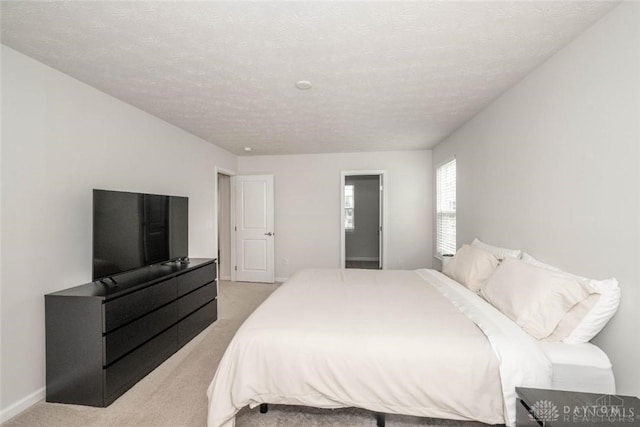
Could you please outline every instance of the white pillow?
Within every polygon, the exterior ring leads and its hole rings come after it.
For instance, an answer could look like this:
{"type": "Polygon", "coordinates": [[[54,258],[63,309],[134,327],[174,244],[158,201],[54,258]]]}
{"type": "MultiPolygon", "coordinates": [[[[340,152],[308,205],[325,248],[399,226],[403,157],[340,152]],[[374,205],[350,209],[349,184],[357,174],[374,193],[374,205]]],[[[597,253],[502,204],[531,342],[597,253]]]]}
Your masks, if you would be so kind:
{"type": "Polygon", "coordinates": [[[502,248],[490,245],[483,242],[476,238],[475,237],[471,245],[479,248],[489,252],[493,254],[501,260],[508,257],[511,258],[520,259],[522,252],[521,250],[517,250],[502,248]]]}
{"type": "Polygon", "coordinates": [[[600,297],[600,294],[596,293],[592,293],[588,298],[580,302],[570,309],[562,319],[551,335],[544,340],[547,341],[563,341],[571,334],[584,318],[586,315],[593,307],[600,297]]]}
{"type": "Polygon", "coordinates": [[[562,340],[566,344],[576,344],[588,342],[600,332],[617,311],[620,301],[621,293],[617,280],[614,278],[603,280],[598,280],[590,279],[568,273],[556,267],[543,263],[526,253],[523,253],[522,261],[535,266],[576,278],[585,282],[592,292],[599,294],[599,298],[570,334],[562,340]]]}
{"type": "Polygon", "coordinates": [[[569,310],[577,304],[589,297],[590,291],[578,280],[567,275],[536,267],[521,261],[506,257],[495,271],[482,289],[482,296],[531,335],[539,340],[549,337],[569,310]]]}
{"type": "Polygon", "coordinates": [[[484,250],[468,245],[463,245],[452,258],[452,259],[443,266],[443,273],[475,292],[479,292],[499,264],[498,258],[494,255],[484,250]]]}

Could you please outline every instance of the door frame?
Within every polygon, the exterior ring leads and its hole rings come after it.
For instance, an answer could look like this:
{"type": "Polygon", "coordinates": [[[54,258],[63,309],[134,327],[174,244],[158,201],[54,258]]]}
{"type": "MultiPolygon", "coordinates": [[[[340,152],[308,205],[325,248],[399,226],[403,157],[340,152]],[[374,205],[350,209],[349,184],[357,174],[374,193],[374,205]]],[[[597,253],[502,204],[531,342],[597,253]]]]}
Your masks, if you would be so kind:
{"type": "Polygon", "coordinates": [[[381,258],[381,269],[387,269],[387,240],[386,236],[387,232],[387,206],[388,178],[385,170],[350,170],[348,171],[341,171],[340,188],[340,246],[341,250],[340,261],[340,268],[344,269],[346,265],[346,252],[345,248],[346,244],[345,233],[345,219],[344,192],[346,177],[351,176],[361,176],[370,175],[379,176],[380,184],[382,188],[382,194],[380,202],[380,217],[379,224],[382,228],[380,234],[380,238],[381,242],[379,250],[381,258]]]}
{"type": "MultiPolygon", "coordinates": [[[[217,259],[220,248],[218,247],[219,241],[219,220],[218,215],[219,203],[218,196],[219,192],[218,183],[218,175],[220,174],[228,176],[233,180],[233,178],[237,173],[230,170],[215,166],[214,195],[215,204],[214,217],[215,241],[215,258],[217,259]]],[[[235,212],[233,186],[232,181],[230,184],[230,219],[229,223],[231,236],[230,263],[231,266],[235,265],[235,246],[234,237],[233,229],[234,231],[235,212]]],[[[231,281],[235,281],[234,273],[234,269],[231,267],[231,281]]],[[[219,274],[219,265],[218,267],[218,276],[219,274]]],[[[216,263],[220,263],[218,259],[216,263]]]]}

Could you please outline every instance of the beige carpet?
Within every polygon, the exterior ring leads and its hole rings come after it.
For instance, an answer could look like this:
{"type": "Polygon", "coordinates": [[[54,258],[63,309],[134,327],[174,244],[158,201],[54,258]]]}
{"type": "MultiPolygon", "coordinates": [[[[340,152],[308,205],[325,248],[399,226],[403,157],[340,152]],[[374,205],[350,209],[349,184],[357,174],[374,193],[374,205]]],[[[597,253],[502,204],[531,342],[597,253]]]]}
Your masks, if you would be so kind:
{"type": "MultiPolygon", "coordinates": [[[[2,425],[4,427],[155,427],[201,427],[206,425],[207,400],[206,391],[224,351],[237,329],[248,316],[278,285],[220,282],[219,291],[219,317],[217,321],[107,408],[98,408],[40,402],[2,425]]],[[[375,426],[375,415],[369,411],[351,408],[335,410],[325,410],[302,407],[271,405],[268,414],[260,414],[257,408],[253,410],[245,408],[237,416],[236,427],[289,427],[324,426],[328,427],[375,426]]],[[[484,426],[479,423],[468,423],[400,416],[387,415],[387,427],[429,426],[484,426]]]]}

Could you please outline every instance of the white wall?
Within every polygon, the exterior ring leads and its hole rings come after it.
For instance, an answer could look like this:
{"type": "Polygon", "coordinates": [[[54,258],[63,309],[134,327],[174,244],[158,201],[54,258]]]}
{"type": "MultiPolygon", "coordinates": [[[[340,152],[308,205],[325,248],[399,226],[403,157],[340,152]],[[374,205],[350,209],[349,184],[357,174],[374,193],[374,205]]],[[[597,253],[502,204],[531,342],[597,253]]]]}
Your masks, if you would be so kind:
{"type": "Polygon", "coordinates": [[[341,171],[370,170],[385,170],[385,185],[388,199],[387,216],[388,223],[386,268],[409,269],[430,266],[432,261],[431,202],[432,198],[431,151],[392,152],[239,157],[238,162],[238,174],[273,174],[275,184],[275,241],[276,277],[288,277],[299,269],[315,267],[340,267],[340,225],[341,171]],[[283,263],[285,257],[289,262],[288,266],[283,263]]]}
{"type": "Polygon", "coordinates": [[[595,278],[617,277],[622,289],[622,303],[617,315],[595,340],[612,358],[619,393],[640,395],[640,236],[640,3],[623,3],[434,149],[434,165],[455,154],[457,161],[458,245],[469,242],[476,236],[496,245],[523,249],[542,260],[571,272],[595,278]]]}
{"type": "Polygon", "coordinates": [[[189,256],[194,257],[215,257],[217,248],[214,224],[216,165],[231,171],[236,169],[236,156],[8,48],[2,46],[2,183],[1,206],[2,260],[1,282],[2,358],[1,362],[2,414],[3,420],[43,396],[45,360],[44,355],[44,294],[91,281],[92,188],[98,188],[189,196],[190,205],[189,256]]]}

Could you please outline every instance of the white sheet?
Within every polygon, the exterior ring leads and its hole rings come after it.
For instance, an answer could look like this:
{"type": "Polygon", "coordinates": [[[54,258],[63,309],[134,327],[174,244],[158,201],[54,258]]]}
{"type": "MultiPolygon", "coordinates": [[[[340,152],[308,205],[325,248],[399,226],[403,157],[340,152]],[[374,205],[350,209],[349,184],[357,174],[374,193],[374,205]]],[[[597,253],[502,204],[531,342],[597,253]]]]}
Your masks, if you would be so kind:
{"type": "Polygon", "coordinates": [[[552,365],[553,375],[551,389],[564,390],[605,394],[615,394],[615,380],[610,360],[600,348],[591,343],[573,344],[567,344],[560,342],[539,342],[541,347],[552,365]]]}
{"type": "Polygon", "coordinates": [[[244,406],[265,403],[295,404],[327,408],[354,406],[381,412],[454,419],[474,419],[490,423],[515,422],[515,386],[548,387],[551,383],[551,367],[534,340],[490,305],[440,273],[430,270],[417,271],[307,270],[297,274],[275,292],[256,310],[239,330],[227,349],[209,389],[209,427],[233,427],[235,413],[244,406]],[[472,323],[461,312],[476,322],[486,336],[472,323]],[[442,295],[451,300],[458,310],[442,299],[442,295]]]}

